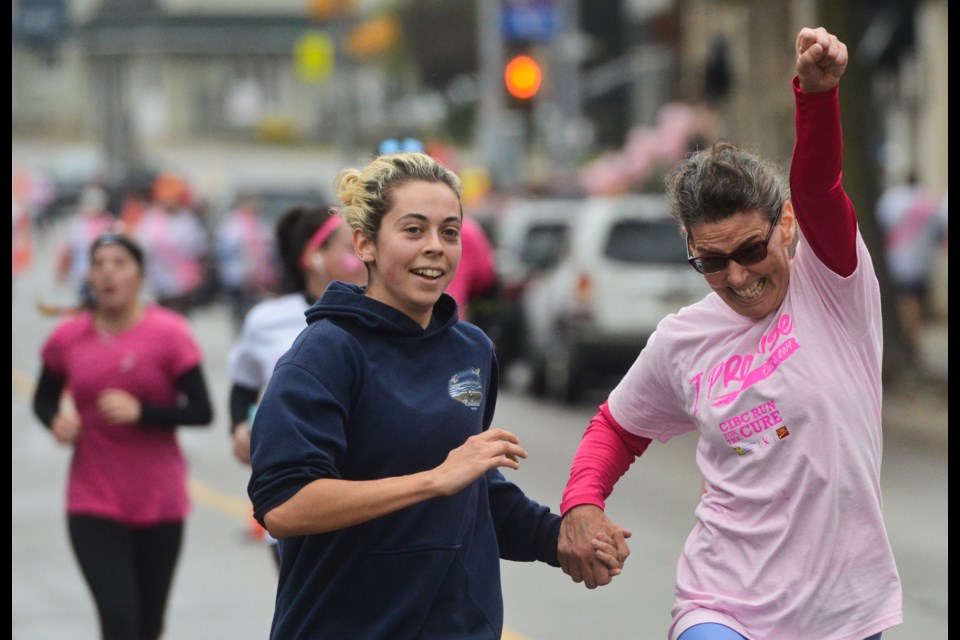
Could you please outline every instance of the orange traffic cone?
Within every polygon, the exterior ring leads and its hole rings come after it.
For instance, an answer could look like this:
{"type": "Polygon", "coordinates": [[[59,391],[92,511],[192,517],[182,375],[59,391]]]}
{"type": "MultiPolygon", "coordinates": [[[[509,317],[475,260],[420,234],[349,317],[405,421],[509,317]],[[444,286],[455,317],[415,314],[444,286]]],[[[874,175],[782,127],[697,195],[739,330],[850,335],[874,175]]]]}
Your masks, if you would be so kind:
{"type": "Polygon", "coordinates": [[[260,524],[253,516],[251,504],[251,513],[249,519],[248,518],[247,532],[250,538],[256,540],[262,540],[266,533],[265,529],[260,524]]]}
{"type": "Polygon", "coordinates": [[[12,250],[12,268],[14,275],[24,271],[31,265],[33,256],[33,246],[31,224],[29,217],[25,214],[21,214],[15,219],[13,227],[12,250]]]}

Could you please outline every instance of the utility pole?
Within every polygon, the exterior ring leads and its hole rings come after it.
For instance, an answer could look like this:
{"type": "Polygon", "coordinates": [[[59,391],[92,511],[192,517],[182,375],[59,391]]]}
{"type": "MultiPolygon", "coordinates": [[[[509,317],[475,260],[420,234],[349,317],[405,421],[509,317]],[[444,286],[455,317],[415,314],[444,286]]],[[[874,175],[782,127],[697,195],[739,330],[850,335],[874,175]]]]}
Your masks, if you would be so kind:
{"type": "MultiPolygon", "coordinates": [[[[104,43],[102,48],[93,47],[91,71],[98,98],[102,103],[100,125],[109,179],[118,182],[124,179],[132,172],[142,168],[142,152],[138,134],[132,120],[130,106],[130,86],[128,76],[129,56],[111,47],[109,43],[104,43]]],[[[96,15],[106,18],[116,13],[151,12],[156,9],[156,0],[104,0],[96,15]]]]}
{"type": "Polygon", "coordinates": [[[98,93],[102,100],[103,108],[100,124],[106,159],[108,176],[111,182],[119,182],[141,166],[140,150],[137,138],[132,125],[128,104],[124,59],[120,55],[107,54],[94,58],[93,72],[98,93]]]}
{"type": "Polygon", "coordinates": [[[501,0],[477,0],[477,11],[479,78],[479,110],[475,137],[480,148],[480,156],[490,175],[491,182],[498,191],[512,191],[523,182],[522,172],[524,149],[523,143],[524,135],[522,121],[504,107],[503,69],[505,63],[501,0]]]}
{"type": "Polygon", "coordinates": [[[583,42],[579,27],[579,13],[578,0],[558,0],[560,30],[550,42],[550,71],[552,76],[550,110],[543,127],[548,133],[547,142],[553,169],[564,177],[577,169],[583,145],[581,119],[582,94],[579,67],[582,56],[583,42]]]}

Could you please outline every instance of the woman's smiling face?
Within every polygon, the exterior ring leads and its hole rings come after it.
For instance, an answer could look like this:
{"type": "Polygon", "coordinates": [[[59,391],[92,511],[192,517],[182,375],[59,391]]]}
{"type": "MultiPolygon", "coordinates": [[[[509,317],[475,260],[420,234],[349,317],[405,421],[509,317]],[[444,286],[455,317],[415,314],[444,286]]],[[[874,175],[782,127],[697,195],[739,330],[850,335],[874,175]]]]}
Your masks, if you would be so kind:
{"type": "Polygon", "coordinates": [[[416,180],[397,186],[392,193],[392,207],[383,218],[375,241],[365,237],[360,230],[354,231],[354,242],[359,256],[371,268],[367,295],[400,310],[425,328],[429,322],[434,304],[453,279],[461,256],[461,207],[456,193],[446,184],[416,180]]]}
{"type": "MultiPolygon", "coordinates": [[[[770,238],[766,258],[755,264],[745,266],[728,259],[726,268],[714,273],[704,274],[706,281],[728,306],[741,315],[754,319],[760,319],[777,309],[785,297],[789,281],[791,260],[789,250],[795,231],[795,219],[790,201],[784,204],[782,213],[770,238]]],[[[711,254],[729,254],[749,244],[761,241],[766,238],[771,228],[771,222],[756,211],[739,213],[719,221],[700,224],[690,229],[690,251],[696,256],[711,254]]]]}

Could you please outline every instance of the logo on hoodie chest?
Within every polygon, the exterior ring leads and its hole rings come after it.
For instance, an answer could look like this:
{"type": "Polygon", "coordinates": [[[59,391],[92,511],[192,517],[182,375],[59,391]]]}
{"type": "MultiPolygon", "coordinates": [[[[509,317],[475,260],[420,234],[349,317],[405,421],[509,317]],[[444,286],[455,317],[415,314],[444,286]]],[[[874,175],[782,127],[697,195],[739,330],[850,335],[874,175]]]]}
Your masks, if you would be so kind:
{"type": "Polygon", "coordinates": [[[482,380],[480,374],[480,368],[471,368],[455,374],[451,377],[448,383],[448,393],[451,398],[467,407],[474,409],[478,408],[482,404],[483,398],[483,389],[482,380]]]}

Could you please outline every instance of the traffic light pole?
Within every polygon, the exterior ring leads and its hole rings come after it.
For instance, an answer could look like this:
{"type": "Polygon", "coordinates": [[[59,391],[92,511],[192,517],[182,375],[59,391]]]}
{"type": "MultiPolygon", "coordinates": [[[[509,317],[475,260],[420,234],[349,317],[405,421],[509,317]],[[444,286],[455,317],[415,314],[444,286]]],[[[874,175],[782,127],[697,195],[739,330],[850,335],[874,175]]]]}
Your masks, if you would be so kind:
{"type": "MultiPolygon", "coordinates": [[[[527,154],[542,149],[550,160],[550,172],[560,184],[569,184],[569,176],[577,171],[585,142],[582,121],[582,87],[580,68],[584,43],[580,32],[578,0],[555,0],[536,7],[540,13],[533,16],[533,22],[522,22],[518,36],[517,12],[526,7],[521,3],[511,4],[511,0],[485,0],[476,3],[477,8],[479,77],[478,126],[475,136],[483,163],[488,168],[492,184],[499,190],[513,190],[524,185],[527,154]],[[527,96],[514,95],[515,104],[508,109],[504,80],[508,48],[513,54],[528,53],[537,42],[540,65],[546,64],[544,87],[527,96]],[[525,38],[529,39],[527,50],[516,44],[525,38]]],[[[508,83],[519,83],[521,76],[509,79],[508,83]]]]}
{"type": "Polygon", "coordinates": [[[516,117],[505,108],[503,95],[504,37],[501,24],[501,1],[483,0],[476,3],[477,11],[479,58],[479,104],[478,125],[475,137],[479,146],[482,162],[489,172],[491,182],[495,189],[502,191],[511,191],[523,183],[522,175],[524,146],[524,130],[516,117]]]}
{"type": "Polygon", "coordinates": [[[544,123],[549,132],[546,139],[553,170],[564,176],[577,170],[583,145],[583,128],[581,124],[581,111],[582,95],[579,69],[583,45],[579,25],[578,0],[557,0],[561,16],[560,21],[561,29],[552,40],[549,51],[552,80],[550,94],[554,122],[544,123]]]}

